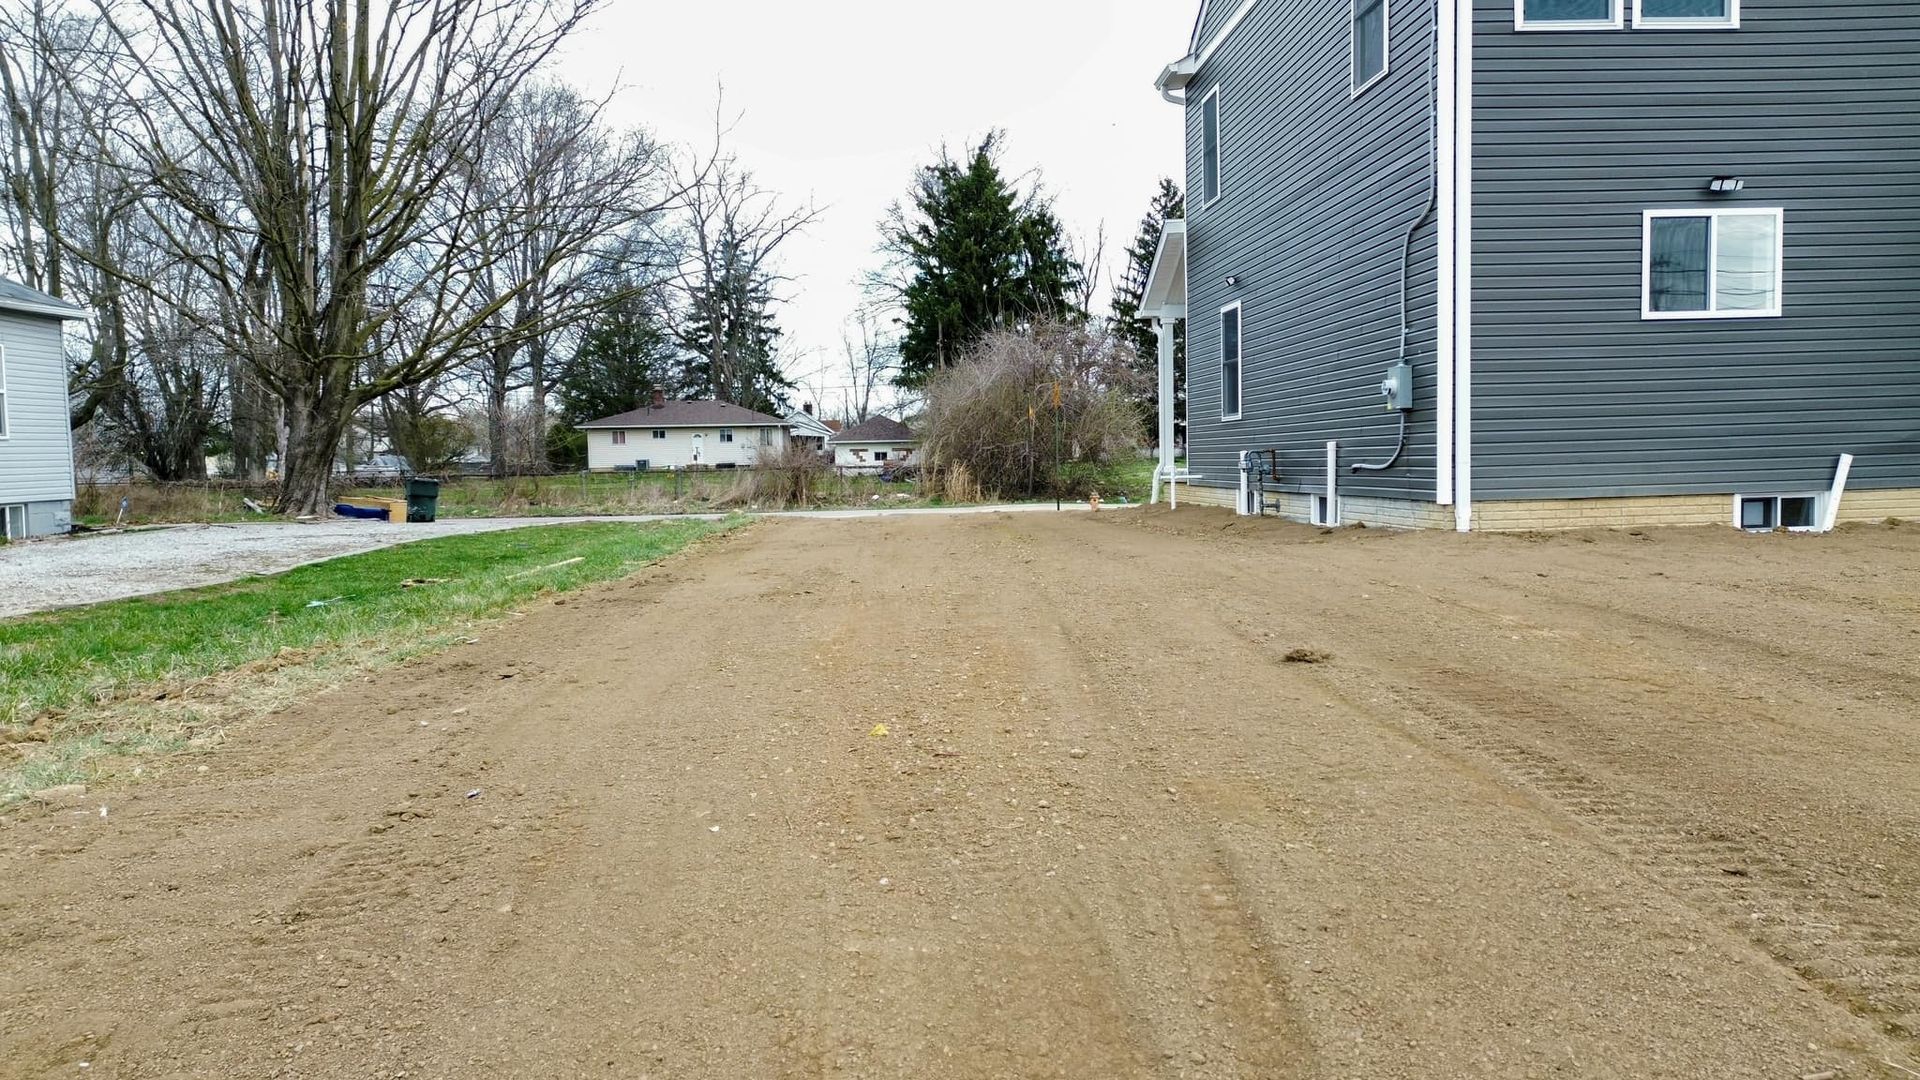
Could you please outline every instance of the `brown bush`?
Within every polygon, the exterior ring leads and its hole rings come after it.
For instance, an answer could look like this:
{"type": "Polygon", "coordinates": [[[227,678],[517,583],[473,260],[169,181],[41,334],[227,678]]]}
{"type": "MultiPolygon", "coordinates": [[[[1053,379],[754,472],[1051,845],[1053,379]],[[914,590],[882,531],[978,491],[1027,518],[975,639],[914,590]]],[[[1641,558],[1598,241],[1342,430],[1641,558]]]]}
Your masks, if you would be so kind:
{"type": "Polygon", "coordinates": [[[965,469],[962,486],[1000,496],[1070,493],[1077,466],[1100,466],[1133,455],[1140,441],[1140,423],[1134,401],[1138,378],[1130,345],[1100,327],[1045,322],[1026,329],[993,331],[956,366],[939,373],[928,383],[923,442],[930,467],[950,479],[954,470],[965,469]]]}
{"type": "Polygon", "coordinates": [[[789,444],[782,448],[765,448],[758,453],[750,470],[743,471],[732,489],[715,503],[724,506],[754,506],[772,508],[809,507],[820,501],[833,476],[828,459],[817,451],[795,444],[789,444]]]}

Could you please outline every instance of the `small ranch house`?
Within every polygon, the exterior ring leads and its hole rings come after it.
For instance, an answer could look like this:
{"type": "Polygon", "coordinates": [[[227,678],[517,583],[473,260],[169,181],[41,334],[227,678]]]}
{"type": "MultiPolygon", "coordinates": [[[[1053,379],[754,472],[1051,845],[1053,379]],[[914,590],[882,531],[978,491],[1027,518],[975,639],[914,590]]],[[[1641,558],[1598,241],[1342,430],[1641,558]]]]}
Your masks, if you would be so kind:
{"type": "Polygon", "coordinates": [[[69,532],[75,489],[62,326],[65,321],[85,318],[85,312],[57,298],[0,278],[0,534],[9,540],[69,532]]]}
{"type": "Polygon", "coordinates": [[[595,471],[703,468],[728,469],[752,466],[760,452],[782,452],[789,443],[790,421],[720,401],[669,401],[657,392],[651,405],[580,426],[588,441],[588,468],[595,471]]]}
{"type": "Polygon", "coordinates": [[[884,417],[874,417],[838,432],[829,441],[835,467],[846,472],[879,471],[891,464],[911,463],[917,454],[919,439],[904,423],[884,417]]]}
{"type": "Polygon", "coordinates": [[[786,418],[789,424],[790,436],[794,444],[811,450],[824,451],[826,445],[837,429],[815,416],[811,402],[789,411],[786,418]]]}

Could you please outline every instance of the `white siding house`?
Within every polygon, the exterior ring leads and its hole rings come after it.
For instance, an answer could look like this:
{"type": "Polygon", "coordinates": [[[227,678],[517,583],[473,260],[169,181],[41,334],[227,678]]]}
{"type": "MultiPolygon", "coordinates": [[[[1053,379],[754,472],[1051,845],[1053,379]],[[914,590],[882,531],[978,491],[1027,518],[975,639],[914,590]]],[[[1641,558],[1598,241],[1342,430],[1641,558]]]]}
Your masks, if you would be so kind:
{"type": "Polygon", "coordinates": [[[10,539],[66,533],[72,525],[72,503],[75,493],[66,366],[62,329],[64,321],[85,318],[85,311],[45,294],[0,278],[0,534],[10,539]]]}
{"type": "Polygon", "coordinates": [[[734,405],[715,401],[667,401],[657,396],[653,405],[580,426],[587,437],[588,468],[596,472],[624,469],[751,468],[762,452],[783,452],[790,438],[788,421],[734,405]]]}
{"type": "Polygon", "coordinates": [[[878,472],[892,465],[913,463],[918,455],[919,438],[904,424],[886,417],[875,417],[835,434],[827,443],[833,452],[834,466],[842,472],[878,472]]]}

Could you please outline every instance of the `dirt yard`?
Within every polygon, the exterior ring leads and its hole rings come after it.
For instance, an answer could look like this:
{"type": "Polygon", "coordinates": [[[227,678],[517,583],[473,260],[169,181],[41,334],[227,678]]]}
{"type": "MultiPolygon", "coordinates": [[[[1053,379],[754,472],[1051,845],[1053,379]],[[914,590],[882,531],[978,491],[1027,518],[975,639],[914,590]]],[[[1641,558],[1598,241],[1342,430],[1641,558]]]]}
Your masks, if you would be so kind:
{"type": "Polygon", "coordinates": [[[1920,1072],[1920,528],[1888,526],[1823,537],[1746,537],[1728,530],[1521,537],[1323,532],[1201,511],[767,522],[642,577],[536,608],[473,644],[402,670],[402,687],[355,685],[240,732],[217,755],[178,759],[70,808],[14,814],[0,832],[0,1077],[28,1077],[1279,1078],[1912,1078],[1920,1072]]]}

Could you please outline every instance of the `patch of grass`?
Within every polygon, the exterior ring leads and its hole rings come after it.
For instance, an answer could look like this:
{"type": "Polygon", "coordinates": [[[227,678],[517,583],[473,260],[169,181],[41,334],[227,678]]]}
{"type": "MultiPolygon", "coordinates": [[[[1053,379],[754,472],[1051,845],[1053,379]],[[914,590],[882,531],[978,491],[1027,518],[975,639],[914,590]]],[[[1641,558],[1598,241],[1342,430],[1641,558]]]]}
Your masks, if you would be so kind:
{"type": "MultiPolygon", "coordinates": [[[[523,516],[622,515],[658,513],[701,513],[738,505],[744,471],[710,470],[673,473],[563,475],[498,479],[467,477],[450,479],[442,485],[437,514],[443,518],[523,516]]],[[[915,483],[887,483],[874,476],[826,474],[809,490],[809,507],[915,506],[928,504],[915,483]]],[[[362,493],[377,497],[401,498],[397,487],[369,489],[362,493]]]]}
{"type": "Polygon", "coordinates": [[[428,540],[312,565],[278,575],[0,621],[0,804],[42,788],[84,779],[108,755],[162,753],[208,744],[240,696],[261,712],[291,699],[293,688],[325,684],[445,646],[465,636],[474,624],[542,594],[564,592],[620,576],[743,523],[741,518],[722,522],[600,523],[537,528],[428,540]],[[214,678],[238,670],[264,683],[238,696],[214,678]]]}

